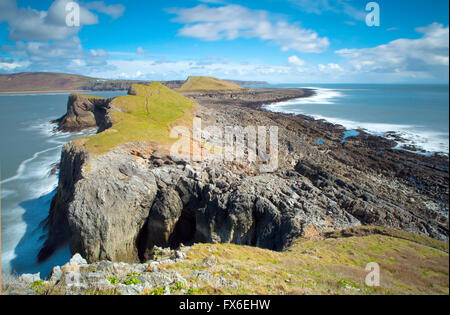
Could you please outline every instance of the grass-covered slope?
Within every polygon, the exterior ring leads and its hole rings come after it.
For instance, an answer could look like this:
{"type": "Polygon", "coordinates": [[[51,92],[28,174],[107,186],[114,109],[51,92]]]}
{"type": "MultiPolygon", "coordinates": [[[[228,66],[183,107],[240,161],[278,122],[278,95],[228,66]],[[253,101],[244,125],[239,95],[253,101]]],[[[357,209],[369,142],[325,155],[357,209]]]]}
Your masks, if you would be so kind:
{"type": "Polygon", "coordinates": [[[184,125],[188,126],[192,121],[192,112],[195,106],[195,102],[168,88],[160,83],[154,82],[147,85],[133,85],[131,89],[131,95],[117,97],[112,100],[111,105],[112,109],[111,114],[113,121],[112,127],[98,134],[78,140],[92,153],[97,154],[101,154],[107,152],[113,148],[122,144],[141,141],[162,144],[174,142],[175,140],[169,138],[170,132],[170,127],[177,125],[184,125]]]}
{"type": "Polygon", "coordinates": [[[244,89],[240,86],[231,82],[224,81],[216,78],[209,77],[191,76],[178,90],[182,92],[210,91],[232,91],[241,90],[244,89]]]}
{"type": "Polygon", "coordinates": [[[33,73],[3,74],[0,75],[0,92],[18,92],[25,91],[30,92],[34,91],[38,92],[51,91],[60,91],[83,90],[83,86],[87,85],[95,79],[84,76],[70,74],[54,73],[47,73],[35,72],[33,73]]]}
{"type": "Polygon", "coordinates": [[[225,244],[216,245],[196,244],[188,253],[186,262],[167,266],[166,268],[177,271],[183,276],[188,278],[197,271],[224,278],[231,283],[236,283],[237,288],[218,288],[207,281],[191,277],[191,289],[195,283],[199,289],[192,289],[189,293],[196,294],[449,294],[449,266],[448,243],[432,240],[425,237],[416,238],[414,234],[405,232],[398,233],[394,230],[383,228],[379,231],[375,227],[370,229],[374,234],[363,236],[355,229],[342,233],[348,237],[313,240],[299,239],[287,252],[275,252],[258,248],[225,244]],[[365,269],[369,262],[377,262],[380,267],[380,287],[370,287],[365,285],[365,278],[368,273],[365,269]]]}
{"type": "MultiPolygon", "coordinates": [[[[340,294],[344,295],[379,294],[449,294],[449,268],[448,243],[432,240],[425,237],[417,238],[414,234],[390,229],[374,227],[361,227],[327,235],[331,238],[299,239],[286,252],[276,252],[259,248],[229,244],[197,244],[191,247],[183,247],[177,250],[155,248],[153,260],[147,262],[147,266],[123,263],[120,268],[112,268],[113,263],[105,262],[81,266],[69,264],[60,268],[65,273],[78,269],[82,275],[80,289],[69,286],[63,281],[59,281],[53,277],[49,281],[39,280],[28,284],[14,277],[7,277],[3,284],[5,294],[69,294],[110,295],[123,294],[162,295],[167,293],[179,295],[218,294],[265,294],[269,295],[292,294],[340,294]],[[367,264],[376,262],[380,267],[380,287],[371,287],[365,284],[367,264]],[[174,257],[183,257],[183,259],[174,261],[174,257]]],[[[55,276],[65,280],[65,274],[59,274],[55,276]]]]}
{"type": "MultiPolygon", "coordinates": [[[[72,74],[44,72],[26,72],[28,73],[5,74],[0,74],[0,93],[43,92],[47,92],[56,91],[60,92],[85,91],[120,91],[127,90],[132,84],[147,84],[147,81],[117,80],[107,80],[72,74]]],[[[164,82],[171,86],[176,87],[180,86],[182,81],[164,82]]]]}

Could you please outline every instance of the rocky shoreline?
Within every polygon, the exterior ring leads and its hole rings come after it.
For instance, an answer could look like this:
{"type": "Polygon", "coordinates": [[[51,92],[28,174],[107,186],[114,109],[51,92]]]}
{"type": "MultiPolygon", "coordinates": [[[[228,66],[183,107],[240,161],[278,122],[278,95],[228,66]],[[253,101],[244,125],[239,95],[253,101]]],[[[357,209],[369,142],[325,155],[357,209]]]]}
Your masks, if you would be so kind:
{"type": "MultiPolygon", "coordinates": [[[[395,149],[395,142],[360,131],[359,135],[342,141],[345,130],[341,127],[300,115],[295,116],[275,113],[260,110],[261,105],[311,95],[312,90],[292,89],[256,89],[236,92],[208,93],[184,93],[200,104],[197,115],[205,126],[277,126],[279,130],[279,167],[275,172],[261,173],[256,165],[233,162],[187,162],[174,159],[163,149],[143,143],[128,143],[102,155],[92,155],[79,143],[73,141],[64,147],[61,160],[59,187],[46,222],[49,233],[48,238],[39,255],[39,260],[45,260],[57,248],[69,240],[72,253],[79,253],[90,263],[102,260],[132,262],[145,262],[151,257],[154,246],[177,248],[180,244],[205,243],[231,243],[254,246],[274,250],[285,250],[298,237],[310,237],[322,233],[362,225],[386,226],[448,241],[448,158],[443,156],[425,156],[395,149]]],[[[77,97],[69,101],[68,114],[58,121],[62,130],[75,130],[95,125],[101,130],[107,129],[110,119],[108,101],[94,101],[77,97]]]]}

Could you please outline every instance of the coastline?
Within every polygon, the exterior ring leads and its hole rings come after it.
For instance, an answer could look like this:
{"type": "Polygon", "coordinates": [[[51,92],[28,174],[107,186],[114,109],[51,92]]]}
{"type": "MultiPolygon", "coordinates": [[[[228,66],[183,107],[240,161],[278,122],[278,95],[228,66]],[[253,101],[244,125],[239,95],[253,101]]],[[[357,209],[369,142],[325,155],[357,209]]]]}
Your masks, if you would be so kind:
{"type": "MultiPolygon", "coordinates": [[[[270,223],[270,233],[283,235],[281,243],[259,228],[250,230],[253,236],[243,234],[235,239],[223,239],[224,242],[278,250],[286,249],[298,237],[307,237],[312,226],[321,233],[330,228],[337,230],[362,225],[386,226],[448,241],[448,229],[444,223],[448,218],[448,175],[439,172],[438,165],[449,164],[441,157],[429,157],[396,150],[394,141],[361,132],[356,136],[350,136],[342,143],[345,130],[336,125],[304,115],[276,113],[260,108],[265,104],[313,95],[314,91],[298,89],[264,89],[244,92],[204,93],[189,96],[200,102],[198,115],[206,125],[266,126],[275,125],[280,128],[280,165],[276,173],[260,174],[247,166],[237,170],[231,165],[211,166],[179,163],[160,153],[150,152],[136,144],[130,144],[102,156],[88,158],[82,148],[74,145],[64,147],[61,162],[59,191],[53,202],[63,207],[79,204],[83,198],[93,203],[87,209],[76,207],[81,221],[86,210],[95,216],[105,213],[110,206],[96,203],[98,194],[107,181],[115,189],[102,198],[115,204],[117,198],[132,187],[134,191],[144,183],[165,183],[161,186],[151,184],[145,192],[152,191],[153,204],[161,206],[151,211],[159,211],[171,222],[202,231],[210,231],[199,241],[212,241],[220,235],[227,235],[230,231],[214,231],[214,225],[210,225],[220,213],[195,213],[201,220],[198,227],[190,227],[188,218],[193,214],[190,206],[180,209],[181,217],[172,217],[165,205],[179,204],[179,191],[184,191],[191,204],[206,202],[206,207],[216,207],[215,198],[226,198],[228,206],[220,210],[227,214],[232,208],[247,219],[232,227],[231,233],[241,233],[240,224],[249,227],[261,220],[252,217],[253,213],[246,213],[247,202],[253,203],[270,223]],[[170,178],[170,172],[183,179],[178,183],[170,178]],[[106,170],[110,175],[105,179],[97,170],[106,170]],[[301,225],[287,219],[293,217],[301,218],[301,225]],[[393,184],[396,188],[395,195],[386,188],[393,184]],[[226,194],[231,186],[236,196],[226,194]],[[278,222],[277,218],[286,218],[286,222],[278,222]],[[124,181],[124,174],[131,177],[124,181]],[[244,204],[242,197],[249,198],[244,204]],[[89,163],[93,168],[84,168],[89,163]],[[206,187],[215,187],[212,191],[206,187]]],[[[82,252],[86,238],[76,234],[72,236],[72,254],[79,252],[90,262],[106,258],[112,261],[135,261],[147,253],[140,246],[151,247],[140,239],[136,244],[135,237],[157,237],[147,233],[155,228],[150,225],[146,231],[147,218],[157,220],[145,213],[137,220],[130,220],[138,223],[128,235],[100,247],[105,249],[105,253],[82,252]],[[133,248],[133,252],[125,252],[115,258],[114,253],[123,248],[133,248]],[[130,241],[127,247],[119,244],[128,237],[130,241]]],[[[109,235],[121,234],[113,225],[94,227],[96,220],[83,222],[70,216],[71,224],[92,233],[102,228],[109,235]]],[[[64,218],[52,217],[51,211],[46,226],[57,236],[68,226],[64,218]]],[[[122,207],[129,210],[138,204],[151,204],[147,193],[138,189],[138,197],[122,207]]],[[[116,226],[129,226],[129,216],[113,213],[107,220],[122,222],[116,226]]],[[[93,235],[87,239],[103,242],[93,235]]]]}
{"type": "Polygon", "coordinates": [[[6,92],[0,92],[0,95],[10,96],[19,95],[35,95],[56,94],[63,94],[82,93],[97,93],[118,92],[126,92],[126,90],[105,90],[107,91],[99,90],[94,90],[96,91],[90,90],[50,90],[48,91],[28,91],[6,92]]]}
{"type": "Polygon", "coordinates": [[[335,95],[331,97],[322,95],[322,89],[327,90],[331,88],[315,88],[311,87],[306,89],[313,90],[314,94],[299,98],[292,98],[288,100],[279,102],[269,102],[258,107],[256,109],[284,115],[298,115],[308,117],[317,121],[323,121],[333,125],[338,128],[342,128],[350,132],[353,131],[361,133],[366,133],[397,142],[395,149],[428,156],[437,155],[449,157],[448,142],[437,142],[443,140],[437,137],[444,135],[437,131],[427,130],[419,131],[422,126],[416,126],[404,124],[400,124],[375,122],[367,122],[345,118],[339,118],[339,116],[331,116],[320,114],[306,113],[292,109],[285,109],[284,111],[280,105],[288,105],[289,102],[294,105],[298,102],[299,107],[304,104],[310,105],[317,103],[318,105],[322,103],[327,104],[334,104],[335,95]],[[305,98],[314,98],[317,96],[317,100],[313,100],[309,103],[305,102],[305,98]],[[419,127],[419,129],[411,130],[412,127],[419,127]]]}

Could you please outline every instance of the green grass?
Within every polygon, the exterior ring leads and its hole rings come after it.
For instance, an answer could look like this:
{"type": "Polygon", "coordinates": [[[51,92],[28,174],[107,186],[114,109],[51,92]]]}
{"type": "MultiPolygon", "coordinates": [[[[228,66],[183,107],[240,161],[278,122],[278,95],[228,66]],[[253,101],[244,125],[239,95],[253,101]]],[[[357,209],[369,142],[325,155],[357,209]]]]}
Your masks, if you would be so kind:
{"type": "MultiPolygon", "coordinates": [[[[409,233],[382,228],[384,232],[389,232],[392,236],[383,235],[375,232],[371,235],[340,237],[316,240],[302,239],[298,240],[286,252],[275,252],[258,248],[228,244],[197,244],[188,253],[186,262],[162,267],[176,271],[189,280],[189,288],[195,284],[199,285],[199,289],[188,291],[188,294],[339,294],[449,294],[449,255],[444,249],[449,244],[409,233]],[[210,283],[189,277],[193,271],[200,269],[238,284],[238,288],[219,288],[210,283]],[[381,287],[372,287],[365,285],[366,265],[371,262],[379,263],[381,274],[381,287]],[[218,262],[214,267],[208,267],[201,264],[202,260],[213,254],[218,262]]],[[[377,231],[377,227],[371,227],[371,231],[377,231]]]]}
{"type": "Polygon", "coordinates": [[[177,139],[170,139],[170,128],[177,125],[182,125],[189,126],[192,122],[192,112],[195,108],[195,102],[168,88],[160,83],[155,82],[148,85],[133,85],[134,95],[121,96],[114,98],[111,104],[112,108],[111,114],[114,122],[111,128],[103,132],[89,137],[76,140],[84,145],[91,153],[98,154],[103,154],[120,145],[133,142],[149,142],[161,144],[168,144],[173,143],[177,139]],[[147,107],[145,101],[148,100],[147,107]]]}
{"type": "Polygon", "coordinates": [[[109,278],[106,279],[113,285],[116,285],[118,282],[118,278],[116,277],[111,277],[109,278]]]}
{"type": "Polygon", "coordinates": [[[375,235],[375,234],[395,237],[396,238],[403,239],[430,247],[435,248],[448,253],[449,251],[449,246],[448,242],[444,242],[417,234],[389,228],[374,226],[362,226],[341,231],[337,231],[329,233],[326,236],[329,238],[338,238],[356,236],[375,235]]]}
{"type": "Polygon", "coordinates": [[[131,277],[133,278],[128,279],[123,282],[123,284],[128,285],[136,285],[141,283],[141,281],[135,277],[131,277]]]}
{"type": "Polygon", "coordinates": [[[32,290],[39,294],[42,294],[46,288],[45,284],[43,280],[39,280],[34,282],[33,281],[30,286],[32,290]]]}
{"type": "Polygon", "coordinates": [[[84,94],[74,93],[72,94],[75,95],[90,99],[106,99],[106,98],[98,96],[84,94]]]}
{"type": "MultiPolygon", "coordinates": [[[[191,247],[184,262],[159,266],[168,271],[175,271],[187,280],[186,284],[179,282],[169,287],[171,294],[201,295],[238,294],[242,295],[315,294],[340,295],[391,295],[404,294],[421,295],[432,294],[449,295],[449,257],[447,252],[442,249],[446,243],[429,239],[425,237],[417,238],[414,234],[385,228],[373,227],[360,227],[334,233],[334,237],[322,239],[299,239],[284,252],[276,252],[259,248],[229,244],[197,244],[191,247]],[[380,287],[366,286],[365,279],[368,273],[365,269],[369,262],[376,262],[380,267],[380,287]],[[201,280],[192,273],[197,270],[209,273],[215,280],[201,280]],[[217,263],[213,266],[204,265],[204,259],[213,255],[217,263]],[[223,285],[214,281],[221,277],[233,285],[223,285]],[[391,235],[383,235],[380,231],[391,235]]],[[[65,294],[65,289],[58,284],[52,286],[49,282],[40,280],[30,284],[30,288],[37,294],[42,295],[65,294]]],[[[138,273],[129,273],[126,278],[120,280],[116,277],[107,279],[112,284],[136,285],[140,283],[138,273]]],[[[165,295],[166,289],[162,287],[145,289],[141,295],[165,295]]],[[[104,291],[90,290],[86,294],[99,295],[114,295],[119,293],[114,289],[104,291]]]]}
{"type": "Polygon", "coordinates": [[[243,88],[236,84],[215,78],[209,77],[191,76],[178,90],[182,92],[206,91],[229,91],[242,90],[243,88]]]}
{"type": "Polygon", "coordinates": [[[164,295],[165,293],[165,289],[161,287],[159,287],[153,290],[148,293],[150,295],[164,295]]]}

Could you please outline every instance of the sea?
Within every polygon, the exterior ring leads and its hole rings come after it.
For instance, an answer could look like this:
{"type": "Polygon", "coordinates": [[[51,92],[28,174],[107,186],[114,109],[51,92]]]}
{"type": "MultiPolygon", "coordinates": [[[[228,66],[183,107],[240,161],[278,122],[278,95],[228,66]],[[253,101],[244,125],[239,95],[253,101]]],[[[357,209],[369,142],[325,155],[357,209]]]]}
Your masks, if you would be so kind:
{"type": "Polygon", "coordinates": [[[405,140],[397,146],[398,150],[411,144],[425,151],[425,154],[443,153],[448,156],[449,148],[449,85],[379,85],[357,84],[324,84],[318,85],[280,84],[267,87],[292,88],[303,87],[315,90],[315,95],[308,98],[298,99],[264,106],[265,109],[270,111],[306,115],[344,126],[349,131],[363,130],[372,134],[383,136],[390,132],[394,132],[405,140]]]}
{"type": "MultiPolygon", "coordinates": [[[[75,138],[87,136],[96,132],[96,130],[88,130],[77,133],[67,133],[55,131],[55,125],[50,122],[64,115],[66,111],[69,94],[35,94],[31,95],[0,95],[0,178],[1,200],[1,259],[2,273],[11,274],[36,273],[40,272],[42,277],[48,276],[54,266],[64,264],[71,258],[69,246],[62,247],[51,259],[42,264],[37,264],[36,257],[44,241],[45,231],[42,223],[48,215],[51,201],[56,192],[58,181],[58,175],[53,172],[60,159],[62,148],[66,143],[75,138]]],[[[126,92],[101,92],[89,94],[105,97],[113,97],[126,94],[126,92]]]]}
{"type": "MultiPolygon", "coordinates": [[[[1,201],[1,256],[2,272],[19,274],[40,272],[42,277],[48,276],[54,266],[66,263],[71,257],[68,246],[63,247],[43,264],[36,263],[36,256],[44,241],[45,232],[42,223],[48,215],[51,199],[55,195],[58,182],[58,174],[52,174],[52,170],[59,161],[62,148],[64,144],[75,138],[93,134],[95,130],[73,133],[56,132],[50,121],[60,117],[66,112],[68,94],[38,94],[34,95],[0,95],[0,169],[1,201]]],[[[357,135],[356,130],[363,129],[370,133],[383,136],[388,132],[394,131],[404,138],[406,143],[415,145],[430,154],[439,153],[449,155],[449,85],[380,85],[346,84],[278,84],[254,87],[280,88],[310,88],[315,90],[315,96],[263,106],[268,110],[278,112],[307,115],[342,125],[347,129],[347,136],[357,135]]],[[[101,92],[92,94],[105,97],[124,96],[125,92],[101,92]]]]}

